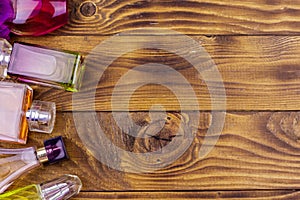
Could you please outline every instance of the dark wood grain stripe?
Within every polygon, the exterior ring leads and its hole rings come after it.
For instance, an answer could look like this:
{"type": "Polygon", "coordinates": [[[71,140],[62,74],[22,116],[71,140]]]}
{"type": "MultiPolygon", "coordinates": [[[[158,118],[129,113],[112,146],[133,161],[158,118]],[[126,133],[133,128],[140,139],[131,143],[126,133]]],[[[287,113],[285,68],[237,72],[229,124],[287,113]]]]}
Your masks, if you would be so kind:
{"type": "Polygon", "coordinates": [[[210,35],[234,35],[238,34],[251,35],[264,34],[268,35],[281,34],[299,34],[300,29],[299,22],[300,7],[299,2],[279,0],[273,1],[233,1],[225,0],[204,1],[196,0],[178,1],[166,0],[162,1],[134,0],[121,1],[95,0],[90,1],[76,0],[69,1],[69,12],[70,14],[69,23],[54,33],[56,35],[109,35],[118,33],[129,30],[133,30],[137,28],[154,27],[160,27],[169,28],[187,34],[192,34],[197,35],[201,34],[210,35]],[[97,6],[96,10],[92,12],[95,15],[87,15],[82,8],[86,2],[92,2],[97,6]]]}
{"type": "Polygon", "coordinates": [[[276,199],[280,200],[299,199],[300,195],[298,191],[290,190],[268,191],[263,191],[258,191],[185,191],[177,192],[179,191],[159,192],[149,192],[145,191],[127,192],[83,192],[74,198],[76,200],[83,200],[88,199],[92,200],[97,199],[157,199],[250,199],[257,200],[255,199],[270,200],[276,199]]]}

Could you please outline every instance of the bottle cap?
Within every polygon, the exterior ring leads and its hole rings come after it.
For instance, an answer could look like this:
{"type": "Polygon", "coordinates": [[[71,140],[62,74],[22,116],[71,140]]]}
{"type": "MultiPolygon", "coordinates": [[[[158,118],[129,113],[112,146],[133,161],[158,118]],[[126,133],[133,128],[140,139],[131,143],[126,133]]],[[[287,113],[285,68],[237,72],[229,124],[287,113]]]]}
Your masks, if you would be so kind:
{"type": "Polygon", "coordinates": [[[58,137],[57,137],[50,139],[44,141],[44,147],[37,150],[37,157],[41,163],[45,163],[50,164],[69,158],[63,140],[61,136],[60,136],[58,137]]]}
{"type": "Polygon", "coordinates": [[[56,108],[55,103],[51,102],[47,102],[34,100],[31,107],[26,113],[26,116],[29,128],[30,131],[34,131],[47,133],[51,133],[53,130],[55,121],[56,113],[56,108]]]}
{"type": "Polygon", "coordinates": [[[11,52],[12,50],[12,46],[6,39],[0,38],[0,78],[4,78],[7,77],[7,70],[10,59],[11,52]]]}
{"type": "Polygon", "coordinates": [[[40,184],[41,191],[41,195],[43,200],[64,200],[68,199],[77,194],[81,191],[82,183],[78,176],[72,175],[64,175],[54,180],[53,180],[40,184]]]}

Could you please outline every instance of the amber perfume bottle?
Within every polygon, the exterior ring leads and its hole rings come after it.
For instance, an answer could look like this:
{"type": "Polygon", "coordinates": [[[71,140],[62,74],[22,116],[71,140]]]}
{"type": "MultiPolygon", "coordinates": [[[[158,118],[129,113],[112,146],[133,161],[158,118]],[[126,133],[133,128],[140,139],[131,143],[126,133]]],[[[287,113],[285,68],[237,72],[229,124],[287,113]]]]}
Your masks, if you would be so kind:
{"type": "Polygon", "coordinates": [[[21,188],[11,191],[5,193],[1,195],[0,194],[0,199],[5,200],[19,199],[22,200],[66,200],[74,196],[80,192],[82,185],[82,183],[78,176],[72,175],[67,174],[53,180],[45,182],[41,184],[34,184],[21,188]]]}
{"type": "Polygon", "coordinates": [[[24,144],[27,140],[28,128],[30,131],[34,131],[47,133],[51,133],[53,129],[55,121],[56,112],[56,108],[55,103],[50,102],[36,101],[32,101],[33,91],[28,85],[24,84],[8,82],[1,81],[0,86],[0,140],[4,141],[20,143],[24,144]]]}
{"type": "Polygon", "coordinates": [[[17,149],[8,149],[0,148],[0,193],[2,193],[19,177],[23,174],[26,173],[32,169],[38,167],[43,163],[51,164],[68,158],[65,146],[63,140],[61,136],[54,138],[44,141],[44,146],[40,148],[32,147],[17,149]]]}
{"type": "Polygon", "coordinates": [[[66,51],[61,51],[50,49],[44,47],[15,42],[12,47],[5,39],[0,39],[0,63],[2,70],[2,77],[6,77],[9,76],[23,82],[59,88],[74,92],[78,91],[82,80],[84,69],[82,56],[77,53],[66,51]]]}

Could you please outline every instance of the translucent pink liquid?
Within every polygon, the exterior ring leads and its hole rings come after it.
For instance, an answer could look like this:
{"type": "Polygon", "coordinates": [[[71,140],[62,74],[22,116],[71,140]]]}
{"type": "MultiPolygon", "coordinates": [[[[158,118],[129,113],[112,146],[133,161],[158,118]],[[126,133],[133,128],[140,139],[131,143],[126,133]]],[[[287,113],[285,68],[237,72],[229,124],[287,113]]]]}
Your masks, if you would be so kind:
{"type": "Polygon", "coordinates": [[[15,11],[15,19],[10,23],[11,31],[12,32],[18,35],[32,35],[37,36],[45,34],[50,32],[62,26],[67,23],[68,17],[67,8],[67,4],[66,0],[12,0],[14,5],[15,11]]]}

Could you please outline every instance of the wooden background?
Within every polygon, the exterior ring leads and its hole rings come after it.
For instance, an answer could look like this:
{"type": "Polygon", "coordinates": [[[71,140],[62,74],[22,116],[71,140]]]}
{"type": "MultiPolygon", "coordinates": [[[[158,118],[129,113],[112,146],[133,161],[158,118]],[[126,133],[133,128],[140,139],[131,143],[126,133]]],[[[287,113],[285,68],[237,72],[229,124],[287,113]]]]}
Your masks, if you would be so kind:
{"type": "MultiPolygon", "coordinates": [[[[101,144],[101,138],[92,133],[95,127],[74,122],[71,93],[49,88],[34,87],[36,99],[55,101],[58,109],[56,126],[52,136],[63,135],[70,155],[70,160],[34,170],[17,180],[11,189],[33,183],[41,182],[66,173],[78,174],[83,182],[82,192],[75,199],[162,199],[167,198],[182,199],[186,198],[209,199],[300,199],[300,115],[299,111],[300,94],[300,1],[290,0],[212,0],[77,0],[69,0],[69,23],[55,32],[43,37],[12,37],[11,41],[15,40],[76,51],[86,55],[101,42],[116,34],[139,28],[168,28],[189,36],[201,44],[214,60],[223,79],[226,92],[227,101],[225,125],[216,144],[210,153],[205,158],[199,158],[198,154],[207,131],[213,122],[211,111],[210,97],[204,82],[195,78],[195,70],[186,60],[168,52],[155,49],[141,49],[124,55],[109,66],[97,87],[95,106],[99,122],[107,137],[116,145],[129,152],[148,152],[159,150],[177,137],[174,133],[180,130],[184,133],[191,132],[195,137],[189,149],[176,161],[162,169],[149,173],[136,174],[119,171],[109,168],[94,158],[91,150],[84,145],[78,135],[78,130],[87,132],[85,139],[101,144]],[[158,85],[146,85],[140,88],[130,97],[130,116],[139,127],[128,124],[120,129],[113,119],[111,109],[111,93],[118,79],[133,67],[151,62],[165,64],[184,75],[194,88],[199,104],[200,122],[193,121],[194,107],[185,106],[186,111],[179,112],[179,103],[172,92],[166,88],[158,85]],[[157,121],[151,121],[148,111],[153,104],[162,104],[167,111],[167,116],[157,121]],[[145,127],[157,135],[146,139],[137,139],[126,134],[126,130],[136,135],[145,134],[145,127]],[[164,128],[156,134],[155,130],[163,120],[164,128]]],[[[43,140],[50,136],[31,132],[27,146],[42,144],[43,140]]],[[[90,112],[89,103],[91,99],[83,98],[79,105],[82,116],[90,112]]],[[[108,148],[102,155],[110,159],[120,159],[108,148]]],[[[126,46],[119,45],[102,51],[108,55],[126,46]]],[[[138,167],[143,164],[129,160],[127,164],[138,167]]],[[[153,39],[153,35],[145,35],[149,43],[153,39]]],[[[182,45],[187,52],[194,51],[190,47],[182,45]]],[[[125,84],[123,88],[123,95],[127,96],[125,84]]],[[[86,92],[93,88],[84,87],[86,92]]],[[[132,35],[132,42],[137,37],[132,35]]],[[[143,75],[148,76],[147,70],[143,75]]],[[[11,145],[0,144],[6,147],[11,145]]]]}

